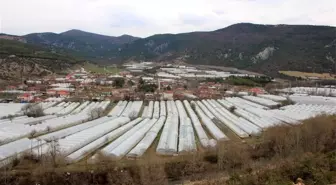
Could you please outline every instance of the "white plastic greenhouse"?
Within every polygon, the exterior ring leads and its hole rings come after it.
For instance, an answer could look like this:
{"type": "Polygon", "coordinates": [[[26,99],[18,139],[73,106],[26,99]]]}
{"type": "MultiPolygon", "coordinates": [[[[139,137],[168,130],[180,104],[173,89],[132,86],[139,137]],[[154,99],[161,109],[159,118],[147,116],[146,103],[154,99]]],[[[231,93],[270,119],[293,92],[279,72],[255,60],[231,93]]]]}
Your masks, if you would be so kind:
{"type": "Polygon", "coordinates": [[[179,153],[186,152],[192,152],[197,150],[195,137],[193,127],[190,119],[188,116],[182,103],[180,100],[176,100],[178,101],[175,101],[176,106],[179,113],[180,126],[179,129],[179,144],[178,151],[179,153]]]}
{"type": "Polygon", "coordinates": [[[166,118],[163,116],[158,119],[158,120],[153,126],[146,134],[142,140],[126,155],[129,157],[141,157],[152,144],[163,126],[166,118]]]}
{"type": "Polygon", "coordinates": [[[153,118],[158,119],[160,116],[160,102],[156,101],[154,103],[153,118]]]}
{"type": "Polygon", "coordinates": [[[166,102],[164,101],[160,101],[160,116],[166,116],[167,115],[166,110],[166,102]]]}
{"type": "Polygon", "coordinates": [[[216,100],[212,99],[196,101],[149,101],[147,106],[143,106],[148,102],[138,101],[119,101],[116,105],[107,115],[98,118],[93,114],[96,109],[106,110],[111,101],[93,102],[86,101],[81,103],[75,102],[45,102],[32,105],[44,107],[47,115],[35,118],[26,116],[22,107],[28,104],[0,104],[0,116],[14,115],[15,117],[0,120],[0,167],[10,163],[14,157],[19,156],[26,152],[31,152],[37,157],[42,157],[57,147],[57,152],[65,156],[68,163],[75,163],[93,154],[90,160],[94,161],[102,154],[117,160],[126,156],[130,158],[138,158],[146,155],[146,151],[154,149],[157,154],[172,156],[196,151],[200,146],[205,149],[215,147],[219,141],[224,141],[229,139],[224,133],[228,128],[238,136],[243,139],[251,135],[258,134],[263,130],[276,125],[292,125],[299,124],[306,119],[323,114],[330,115],[336,115],[336,99],[332,97],[294,95],[288,96],[299,103],[280,107],[279,103],[288,99],[285,97],[267,94],[255,96],[233,97],[216,100]]]}
{"type": "Polygon", "coordinates": [[[59,151],[62,155],[68,155],[81,148],[90,143],[109,132],[125,124],[130,121],[130,119],[125,117],[120,117],[113,120],[105,122],[105,123],[92,127],[89,129],[81,131],[58,141],[59,151]]]}
{"type": "Polygon", "coordinates": [[[257,96],[261,98],[263,98],[279,102],[284,101],[288,100],[287,99],[286,97],[280,96],[269,94],[258,94],[257,96]]]}
{"type": "Polygon", "coordinates": [[[192,101],[191,104],[195,106],[195,110],[198,115],[203,123],[206,127],[212,136],[217,140],[225,140],[229,139],[227,137],[216,125],[203,111],[196,103],[192,101]]]}
{"type": "Polygon", "coordinates": [[[158,120],[154,118],[150,120],[136,132],[128,138],[125,140],[124,140],[122,144],[116,147],[112,150],[109,153],[109,155],[116,159],[119,159],[125,156],[128,152],[132,150],[132,148],[136,146],[144,137],[146,134],[152,127],[157,121],[158,120]]]}
{"type": "Polygon", "coordinates": [[[275,106],[281,105],[279,103],[269,99],[266,99],[254,96],[243,96],[243,98],[252,102],[253,102],[269,107],[277,107],[275,106]]]}
{"type": "MultiPolygon", "coordinates": [[[[133,135],[144,127],[149,123],[151,122],[151,120],[147,118],[148,119],[143,119],[140,123],[136,125],[131,129],[129,130],[124,134],[102,149],[101,152],[105,155],[111,155],[111,152],[123,143],[129,138],[133,136],[133,135]]],[[[97,157],[95,156],[93,156],[93,159],[97,157]]]]}
{"type": "Polygon", "coordinates": [[[92,142],[76,151],[71,154],[67,156],[67,161],[70,163],[76,162],[82,159],[86,156],[98,149],[109,142],[114,140],[119,137],[123,134],[129,130],[135,125],[142,121],[142,118],[138,118],[106,134],[92,142]]]}
{"type": "Polygon", "coordinates": [[[190,117],[193,125],[195,129],[196,133],[201,144],[204,148],[206,148],[210,146],[210,142],[208,137],[199,120],[196,114],[192,109],[189,102],[186,100],[183,101],[183,102],[190,117]]]}
{"type": "Polygon", "coordinates": [[[40,136],[39,139],[42,139],[47,141],[56,140],[60,139],[73,134],[81,131],[95,126],[106,122],[109,121],[116,119],[116,117],[103,117],[87,122],[71,127],[54,132],[40,136]]]}
{"type": "Polygon", "coordinates": [[[2,167],[9,164],[11,161],[17,157],[18,157],[23,153],[40,145],[44,143],[45,142],[41,141],[34,139],[32,139],[24,138],[19,140],[0,146],[0,167],[2,167]]]}

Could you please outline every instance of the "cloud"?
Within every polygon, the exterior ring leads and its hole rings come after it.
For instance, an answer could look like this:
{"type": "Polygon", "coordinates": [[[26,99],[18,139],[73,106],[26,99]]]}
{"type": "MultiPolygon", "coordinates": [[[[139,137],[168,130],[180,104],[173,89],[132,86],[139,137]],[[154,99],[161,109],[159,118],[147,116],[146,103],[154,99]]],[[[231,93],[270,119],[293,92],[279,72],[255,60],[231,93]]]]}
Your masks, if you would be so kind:
{"type": "Polygon", "coordinates": [[[1,0],[0,13],[0,32],[20,35],[35,32],[54,32],[58,33],[71,29],[80,29],[92,32],[115,36],[125,34],[129,34],[143,37],[159,33],[174,33],[194,31],[206,31],[218,29],[240,22],[248,22],[264,24],[300,24],[329,25],[336,26],[335,12],[336,0],[321,0],[317,1],[297,0],[188,0],[172,0],[168,1],[146,0],[123,0],[123,1],[111,0],[1,0]]]}

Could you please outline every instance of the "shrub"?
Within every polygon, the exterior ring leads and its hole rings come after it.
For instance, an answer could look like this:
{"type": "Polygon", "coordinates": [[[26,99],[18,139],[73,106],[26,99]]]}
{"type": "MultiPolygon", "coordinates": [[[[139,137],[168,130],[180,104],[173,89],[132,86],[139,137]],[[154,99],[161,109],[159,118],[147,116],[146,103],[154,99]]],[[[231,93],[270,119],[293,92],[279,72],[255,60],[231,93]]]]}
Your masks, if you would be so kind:
{"type": "Polygon", "coordinates": [[[95,119],[96,119],[104,115],[104,110],[101,108],[94,108],[96,109],[92,109],[89,113],[89,115],[92,120],[95,119]]]}
{"type": "Polygon", "coordinates": [[[124,78],[116,78],[113,82],[113,86],[119,88],[123,87],[125,82],[124,78]]]}
{"type": "Polygon", "coordinates": [[[23,106],[21,110],[25,113],[24,114],[30,117],[40,117],[45,115],[43,109],[40,105],[29,104],[25,104],[27,105],[23,106]]]}

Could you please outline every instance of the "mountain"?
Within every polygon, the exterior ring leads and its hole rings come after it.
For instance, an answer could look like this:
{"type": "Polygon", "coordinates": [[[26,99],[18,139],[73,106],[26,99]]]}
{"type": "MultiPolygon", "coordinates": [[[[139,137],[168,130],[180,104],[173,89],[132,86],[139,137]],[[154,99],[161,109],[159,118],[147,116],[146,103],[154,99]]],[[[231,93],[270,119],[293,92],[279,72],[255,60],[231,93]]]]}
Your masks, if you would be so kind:
{"type": "Polygon", "coordinates": [[[0,41],[0,80],[17,80],[21,78],[41,77],[50,74],[57,72],[61,72],[74,66],[82,63],[84,61],[79,61],[79,60],[64,53],[58,53],[50,52],[48,49],[34,45],[24,43],[23,40],[11,39],[7,37],[3,37],[0,41]]]}
{"type": "Polygon", "coordinates": [[[0,39],[11,40],[17,41],[25,43],[27,41],[25,39],[19,36],[11,35],[0,33],[0,39]]]}
{"type": "Polygon", "coordinates": [[[115,56],[115,53],[121,45],[132,42],[139,38],[127,35],[124,35],[117,37],[108,36],[86,32],[79,30],[73,29],[59,34],[49,32],[41,33],[36,33],[30,34],[23,36],[27,43],[41,46],[46,47],[54,51],[58,52],[63,51],[70,52],[74,55],[87,59],[95,59],[104,58],[104,59],[115,56]]]}
{"type": "Polygon", "coordinates": [[[202,64],[228,66],[236,67],[242,69],[246,69],[274,76],[277,75],[279,70],[292,70],[322,72],[330,72],[335,70],[336,52],[336,28],[327,26],[291,25],[262,25],[246,23],[240,23],[221,29],[209,32],[198,32],[175,34],[164,34],[154,35],[147,38],[137,40],[122,47],[118,55],[122,61],[133,60],[149,60],[160,61],[175,60],[184,61],[193,64],[202,64]]]}
{"type": "Polygon", "coordinates": [[[278,71],[283,70],[295,70],[309,72],[325,72],[330,73],[336,71],[336,28],[328,26],[296,25],[265,25],[246,23],[239,23],[218,30],[207,32],[196,32],[176,34],[159,34],[144,38],[139,38],[127,35],[116,37],[102,35],[76,30],[70,30],[59,34],[46,32],[29,34],[21,37],[6,35],[0,35],[0,37],[27,43],[42,47],[54,54],[69,55],[75,56],[82,59],[93,60],[104,63],[115,63],[119,62],[147,60],[160,62],[161,61],[169,62],[178,61],[186,62],[192,64],[200,64],[236,67],[236,68],[249,70],[273,76],[279,75],[278,71]]]}

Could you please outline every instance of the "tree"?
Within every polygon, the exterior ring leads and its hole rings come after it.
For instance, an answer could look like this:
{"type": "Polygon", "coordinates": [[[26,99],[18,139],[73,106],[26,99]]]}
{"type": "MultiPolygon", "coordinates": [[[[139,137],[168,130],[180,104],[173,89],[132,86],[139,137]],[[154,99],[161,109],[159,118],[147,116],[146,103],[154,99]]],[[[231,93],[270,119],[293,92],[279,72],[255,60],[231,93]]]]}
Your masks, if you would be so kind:
{"type": "Polygon", "coordinates": [[[192,102],[191,107],[194,111],[196,111],[196,107],[195,103],[193,103],[192,102]]]}
{"type": "Polygon", "coordinates": [[[29,104],[25,104],[27,105],[23,106],[21,110],[25,113],[24,114],[30,117],[40,117],[45,115],[43,109],[40,105],[29,104]]]}
{"type": "Polygon", "coordinates": [[[7,116],[7,117],[11,122],[13,120],[15,116],[10,114],[10,115],[7,116]]]}
{"type": "Polygon", "coordinates": [[[50,146],[49,149],[49,155],[50,155],[53,167],[57,167],[57,158],[59,155],[60,154],[59,145],[58,141],[54,140],[53,139],[49,145],[50,146]]]}
{"type": "Polygon", "coordinates": [[[32,130],[30,133],[30,137],[34,137],[36,134],[37,133],[36,130],[32,130]]]}
{"type": "Polygon", "coordinates": [[[132,120],[136,119],[138,116],[136,112],[134,111],[133,111],[129,114],[129,118],[132,120]]]}
{"type": "Polygon", "coordinates": [[[101,108],[94,108],[96,109],[92,109],[89,113],[89,115],[92,120],[95,119],[99,118],[99,117],[103,116],[104,112],[105,111],[101,108]]]}
{"type": "Polygon", "coordinates": [[[124,78],[116,78],[115,80],[114,78],[113,85],[113,86],[119,88],[123,87],[125,82],[124,78]]]}
{"type": "Polygon", "coordinates": [[[237,107],[233,106],[229,108],[229,110],[232,114],[236,109],[236,108],[237,107]]]}
{"type": "Polygon", "coordinates": [[[133,86],[134,84],[135,83],[131,80],[128,80],[127,84],[129,85],[127,86],[133,86]]]}
{"type": "Polygon", "coordinates": [[[144,85],[144,81],[141,77],[139,80],[139,84],[142,85],[144,85]]]}
{"type": "Polygon", "coordinates": [[[156,88],[157,90],[157,85],[155,84],[143,84],[145,85],[141,85],[138,87],[140,91],[147,92],[153,92],[151,93],[155,92],[156,88]]]}

